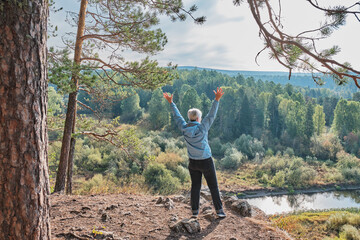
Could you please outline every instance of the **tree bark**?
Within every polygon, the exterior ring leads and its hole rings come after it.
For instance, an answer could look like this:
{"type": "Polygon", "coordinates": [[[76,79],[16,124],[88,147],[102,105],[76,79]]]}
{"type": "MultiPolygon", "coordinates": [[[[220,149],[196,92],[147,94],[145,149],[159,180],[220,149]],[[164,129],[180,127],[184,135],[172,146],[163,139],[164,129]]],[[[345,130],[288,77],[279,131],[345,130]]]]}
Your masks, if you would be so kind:
{"type": "MultiPolygon", "coordinates": [[[[63,193],[65,188],[65,184],[67,172],[67,167],[69,164],[69,157],[71,149],[71,142],[72,134],[75,128],[76,114],[77,95],[78,87],[78,72],[73,74],[72,79],[73,86],[75,91],[69,94],[69,98],[67,111],[66,115],[64,131],[61,151],[55,186],[54,192],[59,192],[63,193]]],[[[80,65],[81,59],[82,49],[82,45],[83,41],[82,36],[84,35],[86,11],[88,0],[81,0],[81,4],[80,8],[77,35],[75,46],[74,61],[75,64],[80,65]]]]}
{"type": "Polygon", "coordinates": [[[67,175],[66,190],[66,194],[71,195],[72,193],[72,183],[73,165],[73,160],[75,149],[76,140],[75,138],[71,138],[70,150],[69,157],[68,166],[67,175]]]}
{"type": "Polygon", "coordinates": [[[0,239],[13,240],[19,240],[50,239],[49,206],[49,186],[47,156],[47,146],[48,142],[46,118],[47,110],[47,64],[46,53],[48,4],[48,0],[25,0],[21,1],[1,1],[0,16],[0,239]]]}
{"type": "MultiPolygon", "coordinates": [[[[75,149],[76,139],[77,138],[73,137],[71,139],[70,146],[70,150],[68,160],[67,174],[66,189],[66,194],[71,195],[72,193],[72,183],[73,165],[73,161],[75,149]]],[[[73,128],[72,133],[76,132],[75,131],[76,117],[76,108],[75,111],[75,116],[72,127],[73,128]]],[[[76,104],[75,107],[77,107],[76,104]]]]}
{"type": "MultiPolygon", "coordinates": [[[[70,143],[70,148],[68,166],[67,172],[66,189],[66,194],[71,195],[72,193],[72,177],[74,161],[75,146],[76,142],[76,138],[72,137],[70,143]]],[[[75,126],[75,120],[77,119],[74,119],[73,126],[73,132],[74,134],[75,126]]]]}

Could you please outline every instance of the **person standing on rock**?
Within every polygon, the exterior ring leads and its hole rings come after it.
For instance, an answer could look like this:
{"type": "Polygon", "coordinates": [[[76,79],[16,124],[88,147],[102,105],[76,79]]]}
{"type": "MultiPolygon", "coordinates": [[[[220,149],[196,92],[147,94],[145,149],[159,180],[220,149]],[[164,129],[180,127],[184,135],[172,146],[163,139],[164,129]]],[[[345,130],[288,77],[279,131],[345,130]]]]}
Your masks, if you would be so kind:
{"type": "Polygon", "coordinates": [[[174,118],[177,125],[181,130],[186,142],[189,159],[189,170],[192,184],[191,189],[191,199],[192,217],[196,218],[199,213],[199,205],[202,176],[203,174],[210,190],[214,206],[218,217],[223,218],[227,215],[224,213],[217,182],[216,172],[212,156],[210,147],[208,143],[208,132],[215,118],[218,108],[220,100],[224,93],[221,87],[216,90],[214,90],[215,95],[215,99],[209,112],[206,117],[202,120],[202,112],[198,109],[195,108],[188,110],[188,114],[189,122],[187,123],[182,116],[175,104],[172,100],[173,96],[166,93],[163,93],[165,99],[170,103],[174,118]]]}

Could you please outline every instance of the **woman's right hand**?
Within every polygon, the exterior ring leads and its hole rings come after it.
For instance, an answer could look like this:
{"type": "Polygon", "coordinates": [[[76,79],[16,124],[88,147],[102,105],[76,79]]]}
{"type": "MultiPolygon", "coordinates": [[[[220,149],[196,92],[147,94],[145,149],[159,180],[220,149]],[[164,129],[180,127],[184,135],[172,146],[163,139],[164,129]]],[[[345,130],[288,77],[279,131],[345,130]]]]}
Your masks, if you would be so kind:
{"type": "Polygon", "coordinates": [[[163,93],[164,98],[170,103],[172,103],[173,95],[169,95],[168,93],[163,93]]]}

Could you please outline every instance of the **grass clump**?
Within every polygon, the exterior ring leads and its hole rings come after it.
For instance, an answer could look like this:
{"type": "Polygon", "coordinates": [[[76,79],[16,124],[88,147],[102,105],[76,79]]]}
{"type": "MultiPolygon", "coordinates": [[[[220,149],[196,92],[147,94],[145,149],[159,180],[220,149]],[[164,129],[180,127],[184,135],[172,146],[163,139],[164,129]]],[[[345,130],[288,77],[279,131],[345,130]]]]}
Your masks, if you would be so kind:
{"type": "Polygon", "coordinates": [[[359,240],[360,233],[359,229],[360,225],[360,211],[356,208],[352,208],[350,209],[346,209],[322,211],[317,211],[299,212],[280,215],[274,215],[269,218],[273,223],[273,224],[283,230],[287,231],[290,235],[296,239],[315,239],[338,240],[359,240]]]}

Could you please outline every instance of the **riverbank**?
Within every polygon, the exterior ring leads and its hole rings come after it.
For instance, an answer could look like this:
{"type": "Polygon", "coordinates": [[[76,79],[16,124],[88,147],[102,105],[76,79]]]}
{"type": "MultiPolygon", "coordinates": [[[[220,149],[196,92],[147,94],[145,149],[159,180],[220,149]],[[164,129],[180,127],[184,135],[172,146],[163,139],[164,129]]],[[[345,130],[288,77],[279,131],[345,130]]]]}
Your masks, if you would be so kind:
{"type": "Polygon", "coordinates": [[[290,190],[281,188],[266,188],[252,189],[237,191],[222,191],[223,194],[228,195],[235,195],[239,198],[243,199],[256,198],[270,196],[292,195],[299,194],[311,194],[327,192],[336,191],[347,191],[360,190],[360,184],[328,184],[326,185],[320,185],[312,186],[308,188],[290,190]]]}

